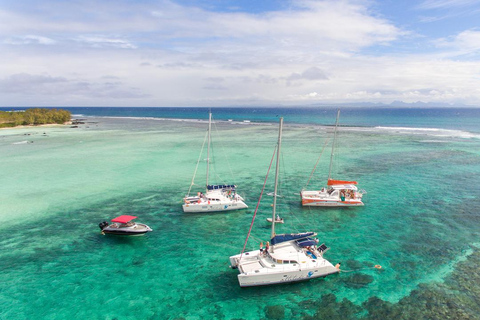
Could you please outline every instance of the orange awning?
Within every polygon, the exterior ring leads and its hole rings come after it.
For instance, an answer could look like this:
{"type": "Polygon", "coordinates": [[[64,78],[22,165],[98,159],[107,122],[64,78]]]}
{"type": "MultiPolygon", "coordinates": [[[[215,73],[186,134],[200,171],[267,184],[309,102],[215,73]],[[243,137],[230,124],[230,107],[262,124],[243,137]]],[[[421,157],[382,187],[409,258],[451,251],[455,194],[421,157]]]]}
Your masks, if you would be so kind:
{"type": "Polygon", "coordinates": [[[352,184],[356,185],[358,183],[355,181],[348,181],[340,180],[328,179],[327,185],[331,186],[332,185],[339,185],[352,184]]]}

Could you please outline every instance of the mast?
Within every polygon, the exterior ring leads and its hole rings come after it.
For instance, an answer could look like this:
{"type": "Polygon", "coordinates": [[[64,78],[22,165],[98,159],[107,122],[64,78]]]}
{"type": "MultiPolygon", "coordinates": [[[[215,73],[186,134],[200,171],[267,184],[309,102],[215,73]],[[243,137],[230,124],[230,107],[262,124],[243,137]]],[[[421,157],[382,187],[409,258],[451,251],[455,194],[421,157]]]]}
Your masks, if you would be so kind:
{"type": "Polygon", "coordinates": [[[209,112],[209,119],[208,132],[208,136],[207,155],[207,160],[206,179],[206,191],[208,192],[209,174],[210,155],[210,150],[211,132],[211,122],[212,114],[213,113],[209,112]]]}
{"type": "MultiPolygon", "coordinates": [[[[277,151],[276,166],[275,175],[274,196],[273,204],[272,223],[272,228],[271,237],[272,239],[275,235],[275,229],[276,209],[277,193],[278,185],[279,165],[280,159],[281,143],[282,133],[283,121],[283,117],[280,118],[279,127],[279,133],[277,147],[277,151]]],[[[273,251],[273,245],[272,247],[272,253],[273,251]]]]}
{"type": "Polygon", "coordinates": [[[333,161],[334,152],[336,140],[338,123],[340,114],[340,108],[337,113],[336,121],[335,125],[334,134],[334,138],[332,144],[332,149],[331,153],[329,170],[328,179],[329,181],[331,178],[331,173],[333,161]]]}

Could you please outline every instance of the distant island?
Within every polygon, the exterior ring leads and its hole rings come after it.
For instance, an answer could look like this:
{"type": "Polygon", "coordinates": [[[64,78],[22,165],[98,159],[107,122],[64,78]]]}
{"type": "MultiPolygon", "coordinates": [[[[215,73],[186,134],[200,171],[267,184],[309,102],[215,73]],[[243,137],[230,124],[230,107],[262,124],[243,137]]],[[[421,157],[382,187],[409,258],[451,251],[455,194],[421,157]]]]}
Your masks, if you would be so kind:
{"type": "Polygon", "coordinates": [[[17,126],[28,125],[61,124],[65,124],[71,120],[71,112],[66,110],[59,109],[31,108],[28,109],[19,111],[20,110],[10,111],[0,111],[0,128],[15,127],[17,126]]]}

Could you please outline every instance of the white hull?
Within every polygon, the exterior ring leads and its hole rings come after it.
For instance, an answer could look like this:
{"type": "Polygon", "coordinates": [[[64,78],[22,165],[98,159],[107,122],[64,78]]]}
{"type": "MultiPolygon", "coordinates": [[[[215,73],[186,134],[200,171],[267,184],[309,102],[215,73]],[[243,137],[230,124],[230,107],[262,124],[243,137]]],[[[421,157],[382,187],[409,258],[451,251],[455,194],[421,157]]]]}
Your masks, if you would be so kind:
{"type": "MultiPolygon", "coordinates": [[[[241,287],[258,286],[279,284],[303,281],[326,276],[331,274],[338,273],[339,269],[335,268],[330,262],[323,258],[317,250],[314,257],[306,254],[305,249],[301,248],[290,242],[279,244],[277,248],[288,246],[291,250],[293,248],[298,251],[293,255],[298,261],[288,263],[284,260],[274,259],[275,255],[266,254],[262,253],[258,250],[232,256],[230,258],[231,267],[239,270],[238,280],[241,287]]],[[[279,257],[284,256],[281,252],[279,257]]]]}
{"type": "Polygon", "coordinates": [[[106,234],[124,236],[142,236],[149,232],[153,231],[149,226],[141,223],[134,223],[131,225],[127,226],[123,224],[118,223],[114,223],[107,226],[102,229],[102,234],[106,234]]]}
{"type": "Polygon", "coordinates": [[[330,188],[330,191],[323,189],[319,191],[302,191],[301,196],[302,206],[308,206],[331,207],[344,207],[359,206],[363,206],[362,198],[363,194],[358,191],[356,187],[352,188],[351,186],[336,186],[332,191],[330,188]],[[345,196],[341,196],[341,191],[343,190],[348,191],[345,196]]]}
{"type": "Polygon", "coordinates": [[[243,199],[240,195],[236,194],[233,196],[227,196],[224,192],[218,191],[214,191],[212,192],[208,192],[205,196],[199,197],[188,197],[184,199],[184,203],[182,207],[184,212],[198,213],[207,212],[214,212],[223,211],[238,210],[248,208],[248,207],[243,201],[243,199]]]}
{"type": "Polygon", "coordinates": [[[182,207],[184,212],[209,212],[226,211],[244,209],[249,207],[242,201],[229,201],[212,203],[212,202],[208,203],[208,201],[203,201],[200,203],[196,203],[184,204],[182,207]]]}

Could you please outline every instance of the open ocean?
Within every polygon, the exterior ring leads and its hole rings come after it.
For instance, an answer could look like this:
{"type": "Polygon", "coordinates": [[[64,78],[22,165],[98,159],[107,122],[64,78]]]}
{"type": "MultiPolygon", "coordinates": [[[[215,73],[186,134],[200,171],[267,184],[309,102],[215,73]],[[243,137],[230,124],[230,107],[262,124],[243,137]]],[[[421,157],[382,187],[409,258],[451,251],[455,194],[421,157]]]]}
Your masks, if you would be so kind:
{"type": "MultiPolygon", "coordinates": [[[[85,119],[78,127],[66,126],[29,127],[0,130],[0,315],[0,319],[413,319],[480,319],[480,109],[433,109],[341,108],[334,178],[359,181],[359,188],[367,191],[362,208],[301,208],[299,193],[305,185],[326,140],[331,138],[337,109],[330,108],[214,108],[212,183],[236,184],[249,209],[209,214],[184,214],[181,203],[190,185],[207,127],[209,108],[63,108],[71,111],[74,119],[85,119]],[[284,116],[280,202],[277,209],[286,224],[277,226],[277,233],[313,231],[330,249],[324,256],[334,264],[341,262],[343,272],[320,279],[291,284],[240,289],[237,279],[238,271],[229,269],[228,257],[241,252],[276,143],[279,116],[284,116]],[[102,235],[97,224],[121,214],[135,215],[154,230],[143,237],[123,238],[102,235]]],[[[265,219],[271,215],[271,197],[264,195],[246,250],[256,250],[260,241],[269,241],[270,227],[265,219]]],[[[326,184],[330,152],[327,146],[308,188],[321,188],[326,184]]],[[[205,177],[205,163],[201,161],[195,181],[200,191],[205,177]]],[[[265,192],[273,192],[272,173],[265,192]]]]}

